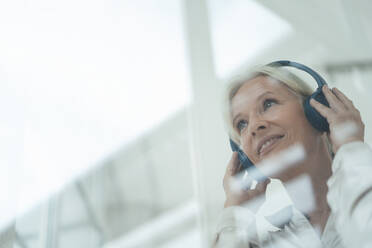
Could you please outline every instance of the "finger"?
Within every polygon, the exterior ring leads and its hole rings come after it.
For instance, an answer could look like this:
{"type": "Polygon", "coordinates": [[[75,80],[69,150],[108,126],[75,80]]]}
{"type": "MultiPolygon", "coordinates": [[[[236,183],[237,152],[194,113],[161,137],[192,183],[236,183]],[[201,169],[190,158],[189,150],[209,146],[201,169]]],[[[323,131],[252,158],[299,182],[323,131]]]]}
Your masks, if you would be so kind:
{"type": "Polygon", "coordinates": [[[265,192],[268,184],[270,181],[270,179],[267,179],[263,181],[258,183],[256,187],[256,190],[260,192],[265,192]]]}
{"type": "Polygon", "coordinates": [[[240,162],[238,158],[238,154],[237,152],[233,152],[232,156],[227,167],[226,172],[227,175],[232,176],[235,174],[239,166],[240,162]]]}
{"type": "Polygon", "coordinates": [[[235,169],[235,174],[242,171],[243,169],[243,167],[241,163],[240,164],[240,160],[239,163],[236,170],[235,169]]]}
{"type": "Polygon", "coordinates": [[[321,115],[329,121],[331,117],[334,113],[335,112],[331,109],[312,98],[311,100],[310,98],[310,105],[316,109],[321,115]]]}
{"type": "Polygon", "coordinates": [[[328,87],[329,86],[325,85],[322,88],[322,90],[331,108],[337,112],[341,112],[341,111],[345,110],[345,106],[344,105],[337,97],[328,87]]]}
{"type": "Polygon", "coordinates": [[[337,87],[333,88],[333,90],[337,96],[344,104],[348,109],[355,109],[355,107],[352,101],[344,94],[337,88],[335,88],[337,87]]]}

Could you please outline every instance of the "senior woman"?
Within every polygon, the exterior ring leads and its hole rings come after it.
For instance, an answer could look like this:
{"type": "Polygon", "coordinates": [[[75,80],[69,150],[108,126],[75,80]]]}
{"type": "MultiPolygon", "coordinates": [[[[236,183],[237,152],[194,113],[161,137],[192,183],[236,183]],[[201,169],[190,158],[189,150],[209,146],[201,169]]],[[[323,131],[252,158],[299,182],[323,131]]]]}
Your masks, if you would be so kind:
{"type": "Polygon", "coordinates": [[[260,171],[260,164],[268,158],[273,157],[295,144],[301,144],[306,154],[303,160],[276,175],[266,175],[279,179],[285,183],[299,175],[308,175],[311,181],[315,202],[315,209],[307,215],[298,210],[294,203],[288,222],[262,235],[257,227],[255,210],[243,205],[265,193],[270,184],[270,180],[265,180],[252,189],[243,189],[238,192],[232,190],[230,180],[242,170],[238,155],[234,152],[228,164],[223,183],[226,196],[225,207],[221,214],[216,233],[215,247],[330,247],[334,248],[355,247],[372,247],[372,175],[372,152],[368,145],[364,143],[364,126],[359,112],[348,98],[337,88],[330,89],[325,85],[322,90],[330,106],[328,107],[312,99],[309,103],[328,121],[330,132],[321,132],[314,128],[306,118],[303,105],[304,100],[314,92],[306,83],[285,68],[267,65],[258,68],[232,82],[227,91],[227,124],[231,139],[235,141],[260,171]],[[352,129],[344,138],[341,128],[344,123],[351,125],[352,129]]]}

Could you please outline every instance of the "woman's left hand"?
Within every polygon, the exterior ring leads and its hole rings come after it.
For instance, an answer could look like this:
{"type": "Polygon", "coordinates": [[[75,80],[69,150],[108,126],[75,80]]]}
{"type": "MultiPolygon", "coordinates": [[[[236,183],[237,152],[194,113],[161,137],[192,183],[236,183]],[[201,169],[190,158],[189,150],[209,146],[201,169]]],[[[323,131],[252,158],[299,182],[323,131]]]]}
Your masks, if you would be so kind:
{"type": "Polygon", "coordinates": [[[330,106],[328,107],[324,105],[313,99],[310,100],[310,104],[324,117],[326,118],[329,124],[330,131],[329,136],[332,146],[333,151],[335,154],[342,145],[355,141],[364,141],[364,132],[365,126],[362,121],[360,113],[358,109],[356,109],[351,100],[344,95],[341,91],[336,88],[330,89],[325,85],[322,90],[330,106]]]}

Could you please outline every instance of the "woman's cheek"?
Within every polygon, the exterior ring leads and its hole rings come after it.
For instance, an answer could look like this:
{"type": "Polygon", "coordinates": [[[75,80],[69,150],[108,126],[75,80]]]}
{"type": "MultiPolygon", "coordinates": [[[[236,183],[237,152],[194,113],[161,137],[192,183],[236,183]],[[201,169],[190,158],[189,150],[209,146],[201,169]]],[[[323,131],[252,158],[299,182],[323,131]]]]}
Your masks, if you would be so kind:
{"type": "Polygon", "coordinates": [[[252,149],[252,148],[249,147],[249,145],[243,144],[242,147],[244,152],[252,162],[253,162],[257,161],[255,155],[254,157],[254,153],[252,149]]]}

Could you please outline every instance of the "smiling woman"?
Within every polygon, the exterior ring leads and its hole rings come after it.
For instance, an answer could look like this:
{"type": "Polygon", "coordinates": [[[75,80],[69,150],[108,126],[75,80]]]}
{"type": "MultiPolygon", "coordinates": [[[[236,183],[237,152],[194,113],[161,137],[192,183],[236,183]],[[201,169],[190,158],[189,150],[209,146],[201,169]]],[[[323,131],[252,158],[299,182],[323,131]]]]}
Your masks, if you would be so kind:
{"type": "MultiPolygon", "coordinates": [[[[331,107],[328,107],[312,100],[309,104],[327,120],[330,128],[329,132],[318,131],[309,121],[304,112],[304,100],[313,93],[310,87],[301,79],[283,68],[267,65],[258,68],[232,82],[227,90],[225,117],[229,135],[259,170],[270,160],[274,167],[277,155],[288,151],[291,146],[297,144],[304,148],[305,157],[293,166],[280,169],[276,175],[264,175],[270,178],[279,179],[284,185],[292,179],[306,175],[310,179],[315,201],[314,209],[306,213],[295,207],[298,200],[293,199],[293,206],[278,211],[279,215],[274,218],[282,218],[279,225],[272,216],[266,218],[272,225],[283,232],[267,232],[262,236],[263,230],[256,227],[255,209],[249,207],[249,203],[255,201],[266,192],[271,179],[261,182],[255,187],[235,189],[231,183],[243,169],[235,152],[228,165],[224,179],[224,187],[226,195],[225,207],[219,223],[215,245],[219,247],[264,247],[275,244],[275,247],[341,247],[348,245],[364,244],[368,242],[345,234],[351,229],[339,224],[344,223],[352,223],[354,229],[361,231],[365,223],[359,222],[351,216],[351,206],[355,206],[361,198],[371,194],[372,182],[359,173],[367,168],[357,168],[366,163],[372,164],[372,152],[364,142],[364,125],[357,110],[343,93],[336,89],[331,90],[323,86],[322,91],[331,107]],[[339,126],[346,123],[350,124],[354,131],[341,141],[339,137],[339,126]],[[357,191],[351,183],[357,178],[362,180],[364,186],[357,191]],[[352,175],[346,174],[351,165],[345,165],[345,161],[354,161],[352,175]],[[355,160],[356,149],[360,153],[355,160]],[[320,240],[315,229],[322,235],[320,240]],[[355,153],[347,153],[350,148],[355,153]],[[341,207],[342,211],[334,211],[341,207]],[[333,161],[333,154],[337,155],[333,161]],[[343,192],[343,196],[336,193],[343,192]]],[[[372,216],[371,211],[361,212],[365,217],[372,216]]],[[[368,205],[357,206],[364,210],[368,205]]],[[[298,187],[297,191],[305,190],[298,187]]],[[[367,170],[372,173],[370,166],[367,170]]]]}
{"type": "Polygon", "coordinates": [[[326,147],[325,143],[319,132],[312,127],[305,117],[302,105],[302,96],[292,91],[282,83],[267,76],[262,75],[249,80],[249,83],[242,85],[231,100],[231,112],[234,130],[239,136],[239,142],[245,152],[251,159],[254,163],[257,163],[269,154],[275,148],[277,151],[297,142],[308,146],[307,151],[310,153],[316,142],[321,143],[326,147]],[[318,140],[314,139],[315,136],[319,136],[318,140]]]}
{"type": "MultiPolygon", "coordinates": [[[[242,86],[248,81],[255,78],[258,82],[257,77],[265,80],[267,85],[274,85],[278,86],[279,81],[282,86],[287,86],[287,90],[303,100],[312,93],[312,89],[302,80],[294,74],[291,73],[281,68],[277,68],[269,66],[262,66],[254,69],[243,75],[241,75],[236,78],[230,83],[226,93],[225,111],[224,112],[226,124],[229,129],[229,133],[231,137],[236,143],[240,144],[239,132],[236,132],[236,128],[232,124],[232,101],[235,97],[242,86]]],[[[235,105],[239,105],[239,99],[234,99],[235,105]]],[[[247,99],[240,97],[240,101],[246,101],[247,99]]],[[[245,107],[242,103],[240,107],[245,107]]],[[[267,94],[272,92],[268,90],[267,94]]],[[[268,102],[264,103],[268,105],[268,102]]]]}

